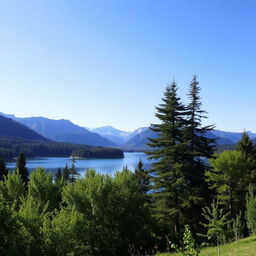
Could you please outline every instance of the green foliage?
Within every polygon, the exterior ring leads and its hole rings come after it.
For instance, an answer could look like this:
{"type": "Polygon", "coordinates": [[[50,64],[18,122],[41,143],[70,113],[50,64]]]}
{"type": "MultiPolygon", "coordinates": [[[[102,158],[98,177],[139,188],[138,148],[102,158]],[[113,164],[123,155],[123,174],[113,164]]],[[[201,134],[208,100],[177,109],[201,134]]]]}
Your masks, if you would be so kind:
{"type": "Polygon", "coordinates": [[[26,166],[26,161],[25,156],[23,152],[21,152],[18,157],[17,160],[16,165],[16,169],[19,171],[21,178],[25,184],[27,184],[29,179],[29,175],[28,170],[26,166]]]}
{"type": "Polygon", "coordinates": [[[196,245],[195,240],[192,235],[191,229],[190,229],[189,225],[185,225],[185,230],[183,236],[182,246],[180,249],[177,245],[170,243],[172,249],[176,250],[176,251],[181,253],[184,256],[198,256],[200,251],[198,247],[196,245]]]}
{"type": "Polygon", "coordinates": [[[0,157],[6,160],[12,159],[18,156],[20,152],[24,152],[27,157],[47,157],[51,156],[58,157],[69,157],[71,156],[85,158],[123,158],[124,156],[122,150],[114,148],[96,147],[91,146],[68,143],[50,141],[32,140],[14,137],[4,136],[0,136],[0,157]]]}
{"type": "Polygon", "coordinates": [[[4,179],[8,174],[8,169],[6,167],[5,161],[2,159],[0,159],[0,181],[3,181],[4,179]]]}
{"type": "Polygon", "coordinates": [[[175,233],[179,233],[181,215],[186,203],[186,182],[184,173],[183,154],[185,145],[183,143],[183,135],[182,131],[185,125],[185,108],[177,94],[177,87],[174,81],[173,84],[167,87],[162,100],[164,102],[157,107],[156,108],[157,111],[156,116],[159,120],[161,124],[154,124],[151,128],[153,131],[158,133],[158,138],[149,140],[151,141],[148,145],[154,149],[148,153],[150,159],[156,160],[153,164],[151,171],[151,178],[154,192],[152,193],[153,203],[153,210],[160,223],[162,228],[171,227],[171,231],[175,233]]]}
{"type": "Polygon", "coordinates": [[[88,246],[83,242],[86,238],[86,222],[81,213],[80,213],[72,207],[73,208],[67,207],[68,208],[63,208],[58,212],[52,218],[45,221],[43,227],[43,231],[45,239],[45,246],[47,249],[48,255],[90,255],[88,246]]]}
{"type": "Polygon", "coordinates": [[[245,156],[247,158],[255,159],[256,155],[256,148],[249,136],[245,131],[242,135],[241,139],[238,143],[236,149],[238,151],[242,152],[245,156]]]}
{"type": "Polygon", "coordinates": [[[232,227],[233,225],[233,230],[235,241],[237,241],[243,237],[244,226],[242,220],[242,213],[240,210],[240,212],[233,220],[232,227]]]}
{"type": "Polygon", "coordinates": [[[252,234],[256,234],[256,196],[254,195],[253,188],[251,187],[249,187],[249,191],[247,195],[246,196],[246,216],[247,226],[249,230],[252,234]]]}
{"type": "Polygon", "coordinates": [[[58,184],[54,184],[53,181],[52,174],[46,172],[45,169],[39,168],[31,172],[30,179],[30,181],[28,187],[28,196],[31,197],[42,209],[47,203],[50,210],[58,207],[58,199],[60,196],[61,190],[60,192],[58,184]]]}
{"type": "Polygon", "coordinates": [[[134,171],[135,176],[137,180],[139,187],[139,193],[144,196],[147,201],[149,201],[148,194],[148,192],[150,188],[150,179],[149,172],[143,168],[143,164],[141,160],[139,160],[138,164],[134,171]]]}
{"type": "Polygon", "coordinates": [[[242,152],[238,151],[224,151],[224,152],[212,159],[209,160],[213,169],[206,172],[206,179],[212,189],[216,190],[217,194],[217,198],[223,206],[227,210],[231,212],[231,216],[235,217],[239,213],[240,209],[245,210],[245,203],[246,188],[248,184],[248,177],[249,171],[251,167],[251,162],[246,158],[242,152]]]}
{"type": "Polygon", "coordinates": [[[200,223],[204,226],[203,227],[207,229],[207,233],[206,235],[202,234],[200,235],[207,237],[208,241],[212,241],[218,245],[224,242],[226,242],[225,241],[227,226],[230,222],[229,218],[228,218],[230,214],[229,212],[225,214],[223,213],[223,209],[219,208],[219,204],[217,200],[217,202],[213,201],[210,207],[206,206],[203,210],[203,216],[206,222],[204,223],[200,223]]]}
{"type": "Polygon", "coordinates": [[[11,204],[16,203],[14,204],[19,204],[21,200],[21,199],[25,194],[25,185],[23,182],[19,173],[19,171],[14,171],[16,172],[10,172],[5,179],[5,180],[0,182],[0,194],[2,194],[6,201],[10,203],[11,204]]]}
{"type": "Polygon", "coordinates": [[[23,237],[20,231],[20,226],[19,221],[16,214],[15,213],[14,209],[10,206],[8,202],[7,203],[1,194],[0,197],[0,249],[0,255],[22,255],[24,253],[23,242],[23,237]]]}

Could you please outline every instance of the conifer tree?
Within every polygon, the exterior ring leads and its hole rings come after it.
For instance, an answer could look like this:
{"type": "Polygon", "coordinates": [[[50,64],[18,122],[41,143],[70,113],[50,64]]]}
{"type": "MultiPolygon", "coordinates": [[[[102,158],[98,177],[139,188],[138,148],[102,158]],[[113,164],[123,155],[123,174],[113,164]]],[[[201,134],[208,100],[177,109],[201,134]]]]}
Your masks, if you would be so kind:
{"type": "Polygon", "coordinates": [[[151,170],[151,177],[153,188],[152,199],[153,197],[153,208],[155,215],[161,223],[163,227],[177,234],[179,233],[180,222],[182,210],[186,199],[186,183],[184,179],[183,168],[184,170],[183,161],[184,143],[182,142],[184,129],[186,112],[183,104],[177,94],[177,87],[174,81],[173,84],[167,87],[162,99],[163,103],[156,107],[157,112],[156,115],[160,122],[159,124],[153,124],[151,129],[158,134],[158,137],[154,139],[150,139],[150,143],[148,144],[153,150],[148,152],[149,158],[155,160],[151,170]]]}
{"type": "Polygon", "coordinates": [[[61,180],[62,176],[62,172],[60,168],[58,168],[56,173],[55,176],[55,182],[57,183],[61,180]]]}
{"type": "MultiPolygon", "coordinates": [[[[242,136],[240,140],[237,145],[236,149],[241,152],[248,161],[250,161],[251,165],[251,167],[249,171],[249,177],[248,181],[250,183],[246,185],[248,186],[249,184],[253,185],[256,185],[256,147],[253,143],[249,136],[246,132],[243,132],[242,136]]],[[[245,190],[246,192],[246,187],[245,190]]]]}
{"type": "Polygon", "coordinates": [[[144,196],[147,200],[148,202],[148,196],[147,194],[150,188],[149,189],[150,181],[150,175],[149,177],[148,171],[143,168],[143,163],[140,159],[136,168],[135,169],[134,173],[136,178],[138,182],[139,188],[139,193],[144,196]]]}
{"type": "Polygon", "coordinates": [[[244,154],[246,158],[251,158],[249,159],[255,160],[256,158],[256,148],[249,136],[249,135],[244,131],[240,140],[237,145],[236,149],[244,154]]]}
{"type": "Polygon", "coordinates": [[[27,184],[29,179],[29,175],[28,170],[26,166],[26,161],[25,156],[23,152],[21,152],[18,157],[17,159],[16,166],[16,167],[20,174],[22,179],[25,184],[27,184]]]}
{"type": "Polygon", "coordinates": [[[192,218],[197,218],[201,215],[199,210],[203,207],[203,203],[207,197],[208,191],[207,184],[204,179],[204,173],[209,167],[208,162],[205,160],[213,156],[216,140],[208,137],[208,133],[214,129],[214,125],[203,126],[203,119],[207,119],[207,112],[202,109],[202,104],[200,96],[200,90],[199,83],[195,74],[190,84],[188,95],[190,101],[187,107],[187,121],[186,128],[184,132],[184,139],[187,143],[186,158],[186,166],[187,170],[186,175],[190,187],[189,192],[190,196],[189,201],[190,206],[189,211],[189,220],[195,223],[200,221],[192,218]]]}
{"type": "Polygon", "coordinates": [[[78,178],[79,174],[77,171],[75,166],[76,162],[74,157],[72,157],[72,161],[71,168],[69,170],[69,177],[71,182],[76,182],[74,181],[78,178]]]}
{"type": "Polygon", "coordinates": [[[8,169],[6,167],[5,161],[2,159],[0,159],[0,181],[3,181],[5,176],[9,175],[8,174],[8,169]]]}
{"type": "Polygon", "coordinates": [[[65,182],[70,181],[70,171],[67,164],[66,165],[64,169],[62,174],[63,176],[64,181],[67,181],[65,182]]]}

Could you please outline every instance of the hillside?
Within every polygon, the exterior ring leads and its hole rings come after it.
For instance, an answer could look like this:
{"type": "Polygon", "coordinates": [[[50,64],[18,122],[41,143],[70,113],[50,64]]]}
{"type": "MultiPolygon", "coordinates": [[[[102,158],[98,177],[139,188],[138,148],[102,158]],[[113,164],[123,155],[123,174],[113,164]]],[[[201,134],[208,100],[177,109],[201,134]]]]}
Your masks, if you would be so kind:
{"type": "Polygon", "coordinates": [[[96,133],[109,140],[118,145],[121,145],[125,143],[129,137],[131,133],[132,132],[123,131],[115,128],[111,126],[103,126],[105,127],[100,127],[91,129],[91,131],[96,133]]]}
{"type": "Polygon", "coordinates": [[[0,115],[0,136],[8,136],[17,137],[25,139],[33,140],[48,141],[47,139],[31,129],[30,129],[24,125],[11,119],[0,115]]]}
{"type": "Polygon", "coordinates": [[[76,143],[94,146],[104,146],[111,147],[116,146],[116,144],[103,137],[96,133],[88,131],[88,130],[75,124],[68,120],[62,119],[58,120],[50,119],[43,117],[36,117],[20,118],[13,115],[7,115],[2,113],[2,114],[24,125],[45,137],[55,141],[61,142],[76,143]]]}
{"type": "Polygon", "coordinates": [[[0,157],[7,159],[11,159],[15,157],[22,151],[26,154],[27,157],[34,157],[53,156],[68,157],[72,155],[77,157],[92,158],[123,158],[123,153],[121,150],[109,148],[89,146],[87,145],[76,144],[57,142],[47,139],[26,126],[18,122],[6,117],[0,115],[0,157]]]}
{"type": "MultiPolygon", "coordinates": [[[[217,145],[227,145],[236,143],[240,140],[242,133],[228,132],[217,130],[213,130],[207,134],[207,137],[216,139],[217,145]]],[[[146,128],[148,129],[145,129],[140,133],[134,136],[127,141],[124,145],[127,147],[144,148],[148,146],[146,145],[149,141],[148,137],[149,138],[156,138],[157,134],[153,132],[150,128],[146,128]]],[[[251,138],[255,138],[256,134],[249,132],[251,138]]]]}
{"type": "MultiPolygon", "coordinates": [[[[239,240],[239,241],[223,245],[220,248],[220,255],[223,256],[255,256],[256,254],[256,236],[252,236],[247,238],[239,240]]],[[[218,252],[218,247],[209,247],[201,250],[199,256],[210,256],[218,255],[217,250],[218,252]]],[[[165,253],[161,254],[157,254],[157,256],[180,256],[181,254],[176,253],[170,254],[172,253],[165,253]]]]}
{"type": "Polygon", "coordinates": [[[19,152],[24,152],[27,157],[69,157],[71,156],[85,158],[124,158],[123,151],[118,149],[112,148],[91,146],[78,144],[65,143],[61,142],[32,140],[15,137],[5,136],[0,136],[0,157],[6,160],[14,158],[18,156],[19,152]]]}

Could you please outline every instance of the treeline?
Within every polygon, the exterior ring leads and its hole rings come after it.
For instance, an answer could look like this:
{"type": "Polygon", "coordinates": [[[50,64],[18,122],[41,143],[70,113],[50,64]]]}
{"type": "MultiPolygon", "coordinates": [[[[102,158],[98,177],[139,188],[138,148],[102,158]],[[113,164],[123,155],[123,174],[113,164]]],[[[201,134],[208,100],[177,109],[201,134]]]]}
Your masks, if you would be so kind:
{"type": "Polygon", "coordinates": [[[75,166],[67,167],[61,173],[60,169],[55,178],[43,169],[37,169],[31,172],[29,179],[25,165],[24,154],[20,154],[17,163],[17,170],[8,173],[1,160],[0,171],[2,175],[0,183],[0,255],[61,255],[111,255],[136,255],[146,252],[152,253],[154,243],[153,232],[154,227],[149,208],[141,191],[135,174],[125,169],[112,176],[99,174],[94,170],[87,170],[84,177],[78,179],[74,179],[75,166]]]}
{"type": "Polygon", "coordinates": [[[0,136],[0,157],[8,160],[18,156],[19,152],[24,152],[27,158],[28,157],[68,157],[70,156],[86,158],[123,158],[123,154],[122,150],[118,149],[101,147],[95,147],[84,145],[57,142],[49,141],[38,141],[6,136],[0,136]]]}

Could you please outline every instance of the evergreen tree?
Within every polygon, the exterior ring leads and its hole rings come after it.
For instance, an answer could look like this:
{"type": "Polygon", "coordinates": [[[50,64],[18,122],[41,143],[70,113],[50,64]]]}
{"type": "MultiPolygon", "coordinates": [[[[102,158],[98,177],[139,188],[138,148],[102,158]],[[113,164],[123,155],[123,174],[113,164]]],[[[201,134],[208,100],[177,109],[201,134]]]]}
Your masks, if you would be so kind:
{"type": "Polygon", "coordinates": [[[253,185],[256,185],[256,147],[253,143],[249,136],[245,131],[242,135],[241,139],[238,143],[236,149],[241,152],[242,152],[246,159],[251,162],[251,167],[249,171],[249,183],[253,185]]]}
{"type": "Polygon", "coordinates": [[[144,196],[147,201],[149,200],[148,195],[147,195],[150,188],[150,177],[148,173],[148,171],[143,168],[143,163],[140,159],[136,168],[135,169],[134,173],[137,180],[138,181],[139,189],[140,194],[144,196]]]}
{"type": "Polygon", "coordinates": [[[237,145],[236,150],[240,151],[244,154],[246,158],[256,159],[256,148],[249,136],[249,135],[244,131],[240,140],[237,145]]]}
{"type": "Polygon", "coordinates": [[[58,168],[56,173],[55,176],[55,183],[57,183],[61,180],[62,176],[62,172],[60,168],[58,168]]]}
{"type": "Polygon", "coordinates": [[[23,152],[21,152],[18,157],[17,159],[16,166],[16,167],[20,174],[22,179],[25,184],[27,184],[29,179],[29,175],[28,170],[26,166],[26,161],[25,156],[23,152]]]}
{"type": "Polygon", "coordinates": [[[3,181],[4,180],[4,176],[5,178],[8,174],[8,169],[6,167],[5,161],[2,159],[0,159],[0,181],[3,181]]]}
{"type": "Polygon", "coordinates": [[[256,234],[256,197],[253,191],[253,187],[251,185],[249,188],[249,191],[246,197],[246,218],[247,226],[251,234],[256,234]]]}
{"type": "Polygon", "coordinates": [[[160,124],[152,124],[151,129],[158,134],[158,137],[154,139],[150,139],[150,143],[148,144],[153,150],[146,153],[149,155],[149,159],[155,160],[150,171],[153,188],[152,199],[153,197],[153,208],[155,215],[161,223],[163,228],[163,232],[166,232],[166,229],[177,234],[179,233],[180,222],[182,209],[186,204],[186,182],[184,179],[184,169],[183,162],[184,158],[183,153],[184,153],[183,132],[186,122],[185,118],[186,114],[185,108],[179,97],[177,95],[177,87],[174,81],[173,84],[167,87],[162,99],[163,103],[156,107],[157,112],[156,117],[160,120],[160,124]]]}
{"type": "Polygon", "coordinates": [[[71,168],[69,170],[69,178],[71,182],[75,182],[75,181],[79,176],[79,174],[76,169],[75,164],[76,162],[74,157],[72,157],[72,161],[71,168]]]}
{"type": "Polygon", "coordinates": [[[201,210],[205,203],[205,201],[210,193],[209,193],[207,184],[204,179],[204,173],[209,167],[208,162],[205,160],[213,156],[216,140],[208,137],[208,133],[214,129],[214,125],[210,125],[204,126],[202,123],[203,119],[207,119],[207,112],[202,109],[202,104],[200,96],[200,90],[199,83],[195,74],[190,84],[188,95],[190,101],[187,107],[187,121],[186,128],[184,132],[184,139],[187,143],[186,158],[186,178],[188,182],[190,198],[189,199],[189,205],[190,205],[188,213],[190,223],[198,223],[200,220],[197,218],[201,216],[201,210]]]}
{"type": "Polygon", "coordinates": [[[64,181],[68,182],[69,180],[70,182],[70,171],[67,164],[66,165],[64,169],[62,174],[64,181]]]}

